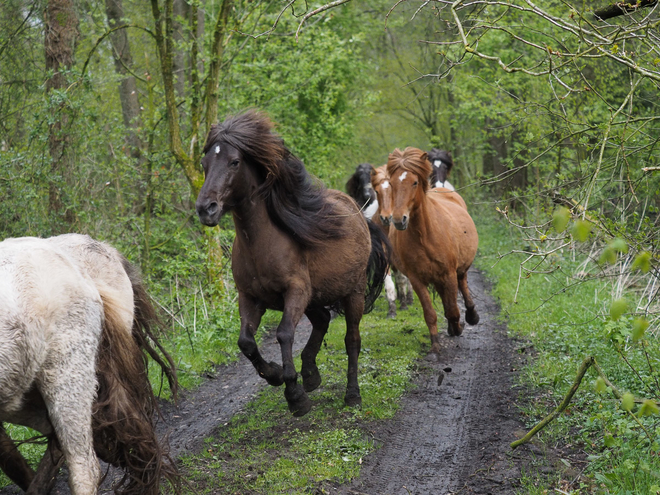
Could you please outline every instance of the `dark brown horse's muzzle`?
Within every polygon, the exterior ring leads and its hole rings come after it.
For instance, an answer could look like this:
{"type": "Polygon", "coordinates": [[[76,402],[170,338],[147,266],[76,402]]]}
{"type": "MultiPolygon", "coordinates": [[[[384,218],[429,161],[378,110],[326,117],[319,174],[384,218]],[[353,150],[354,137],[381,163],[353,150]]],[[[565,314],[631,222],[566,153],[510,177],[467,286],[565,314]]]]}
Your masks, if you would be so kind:
{"type": "Polygon", "coordinates": [[[202,203],[198,201],[196,205],[196,210],[201,223],[207,226],[214,226],[218,224],[221,214],[221,209],[217,202],[213,201],[202,203]]]}

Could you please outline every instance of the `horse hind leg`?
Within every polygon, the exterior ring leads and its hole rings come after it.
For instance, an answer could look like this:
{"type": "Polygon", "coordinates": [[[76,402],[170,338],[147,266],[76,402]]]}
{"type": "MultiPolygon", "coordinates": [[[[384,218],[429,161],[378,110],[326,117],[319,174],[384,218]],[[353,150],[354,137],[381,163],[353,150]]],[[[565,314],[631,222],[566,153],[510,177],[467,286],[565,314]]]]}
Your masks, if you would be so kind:
{"type": "Polygon", "coordinates": [[[306,392],[311,392],[320,386],[322,380],[316,362],[316,358],[321,347],[324,338],[327,332],[331,317],[329,311],[323,307],[319,309],[307,309],[305,313],[312,324],[312,331],[310,337],[301,354],[302,364],[301,374],[303,382],[303,387],[306,392]]]}
{"type": "Polygon", "coordinates": [[[70,337],[68,345],[52,349],[49,360],[52,364],[49,368],[44,370],[38,383],[38,388],[45,402],[54,431],[69,468],[69,484],[73,495],[83,495],[96,494],[100,475],[100,466],[93,447],[92,416],[92,409],[97,387],[95,358],[99,341],[99,335],[101,327],[100,305],[94,304],[94,308],[85,308],[88,312],[84,319],[76,325],[68,324],[60,324],[56,332],[70,337]]]}
{"type": "Polygon", "coordinates": [[[364,311],[364,296],[359,292],[355,292],[344,300],[346,327],[347,327],[345,339],[346,352],[348,357],[347,382],[347,386],[344,401],[347,406],[361,406],[362,402],[357,376],[358,366],[358,359],[361,348],[361,341],[359,329],[359,325],[364,311]]]}
{"type": "Polygon", "coordinates": [[[480,320],[479,314],[477,312],[475,308],[475,304],[473,300],[468,286],[467,272],[462,275],[458,275],[458,286],[464,300],[466,308],[466,312],[465,319],[468,324],[473,325],[477,325],[480,320]]]}

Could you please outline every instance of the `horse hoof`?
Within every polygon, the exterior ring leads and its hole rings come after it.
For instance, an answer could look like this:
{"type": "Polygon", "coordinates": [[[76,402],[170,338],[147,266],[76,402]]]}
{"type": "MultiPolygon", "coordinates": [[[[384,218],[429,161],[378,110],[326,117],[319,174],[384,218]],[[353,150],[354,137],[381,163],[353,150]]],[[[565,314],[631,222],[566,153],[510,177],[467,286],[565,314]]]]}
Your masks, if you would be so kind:
{"type": "Polygon", "coordinates": [[[361,407],[362,403],[362,401],[361,397],[359,393],[347,393],[344,399],[345,405],[349,407],[354,407],[356,406],[361,407]]]}
{"type": "Polygon", "coordinates": [[[296,417],[301,417],[307,414],[311,410],[312,406],[312,402],[305,394],[305,397],[298,401],[294,402],[289,402],[288,405],[290,412],[296,417]]]}
{"type": "Polygon", "coordinates": [[[454,324],[449,323],[448,328],[448,334],[451,336],[460,336],[463,332],[463,327],[459,321],[458,323],[454,324]]]}
{"type": "Polygon", "coordinates": [[[287,401],[290,412],[297,417],[303,416],[309,412],[312,406],[312,402],[307,395],[303,388],[300,384],[296,384],[291,388],[287,387],[285,390],[285,397],[287,401]]]}
{"type": "Polygon", "coordinates": [[[266,380],[269,385],[274,386],[280,386],[284,383],[283,374],[283,370],[282,366],[275,362],[272,361],[268,363],[269,369],[263,374],[259,374],[266,380]]]}
{"type": "Polygon", "coordinates": [[[480,322],[480,318],[477,312],[473,307],[472,309],[468,309],[466,312],[465,318],[467,323],[471,325],[476,325],[480,322]]]}
{"type": "Polygon", "coordinates": [[[315,371],[308,374],[301,373],[302,375],[303,387],[306,392],[311,392],[318,388],[322,382],[321,376],[317,368],[315,371]]]}
{"type": "Polygon", "coordinates": [[[387,315],[387,319],[395,319],[396,317],[396,312],[390,311],[389,311],[387,315]]]}
{"type": "Polygon", "coordinates": [[[410,294],[406,299],[405,301],[407,306],[412,306],[414,302],[414,299],[412,294],[410,294]]]}

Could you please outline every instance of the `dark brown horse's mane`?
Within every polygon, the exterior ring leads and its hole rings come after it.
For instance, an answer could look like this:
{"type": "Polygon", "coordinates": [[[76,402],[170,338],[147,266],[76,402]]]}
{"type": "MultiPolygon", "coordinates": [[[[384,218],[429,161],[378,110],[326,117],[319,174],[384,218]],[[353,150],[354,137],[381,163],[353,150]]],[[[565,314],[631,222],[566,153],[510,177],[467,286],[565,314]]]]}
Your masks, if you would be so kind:
{"type": "Polygon", "coordinates": [[[131,335],[127,335],[123,326],[118,324],[112,302],[103,297],[105,317],[97,364],[98,395],[93,412],[94,448],[101,459],[125,470],[124,478],[113,488],[116,494],[160,494],[161,475],[169,480],[177,494],[179,482],[176,465],[157,437],[154,427],[154,412],[160,411],[148,378],[148,355],[153,358],[167,376],[174,398],[177,392],[177,379],[174,363],[153,334],[153,326],[158,324],[158,319],[147,293],[136,269],[127,260],[122,259],[123,266],[131,282],[134,295],[134,321],[131,335]],[[154,345],[159,349],[162,356],[154,349],[154,345]]]}
{"type": "Polygon", "coordinates": [[[428,152],[428,158],[431,163],[437,160],[439,160],[444,163],[447,169],[447,173],[449,173],[454,165],[452,157],[450,152],[437,148],[432,148],[432,150],[428,152]]]}
{"type": "Polygon", "coordinates": [[[428,159],[427,153],[417,148],[407,147],[403,152],[397,147],[389,156],[387,166],[387,170],[390,177],[399,170],[403,170],[415,174],[420,178],[419,182],[425,193],[429,189],[428,178],[432,171],[432,167],[428,159]]]}
{"type": "Polygon", "coordinates": [[[249,111],[242,114],[228,118],[221,124],[212,126],[204,148],[205,154],[214,143],[226,143],[239,150],[247,163],[256,168],[261,182],[259,193],[265,201],[268,213],[273,223],[290,235],[303,246],[310,247],[343,235],[341,218],[337,216],[333,205],[327,200],[325,187],[310,176],[301,160],[291,153],[280,136],[274,132],[274,125],[266,115],[255,111],[249,111]]]}

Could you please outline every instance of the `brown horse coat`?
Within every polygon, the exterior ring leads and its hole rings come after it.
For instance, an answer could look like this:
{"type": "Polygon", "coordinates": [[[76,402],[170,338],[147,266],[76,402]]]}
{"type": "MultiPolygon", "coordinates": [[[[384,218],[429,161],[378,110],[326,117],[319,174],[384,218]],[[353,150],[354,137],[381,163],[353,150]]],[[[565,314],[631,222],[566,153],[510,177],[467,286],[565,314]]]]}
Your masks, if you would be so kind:
{"type": "Polygon", "coordinates": [[[370,307],[380,291],[388,264],[387,239],[375,226],[368,225],[354,200],[342,192],[326,189],[313,181],[300,161],[286,147],[268,118],[256,112],[249,112],[226,120],[222,125],[213,126],[204,149],[205,182],[198,197],[196,207],[201,222],[209,226],[216,225],[225,212],[231,211],[236,232],[232,255],[232,271],[238,292],[241,327],[238,345],[260,375],[272,385],[286,384],[285,394],[290,410],[296,415],[304,415],[312,408],[307,393],[320,386],[321,378],[315,361],[329,324],[331,307],[344,310],[347,328],[345,340],[348,357],[347,385],[345,399],[347,406],[361,403],[357,375],[357,365],[360,348],[359,325],[365,306],[370,307]],[[282,353],[282,365],[265,361],[259,352],[254,336],[266,308],[280,310],[284,314],[276,332],[282,353]],[[295,329],[304,313],[313,325],[312,334],[302,353],[302,386],[298,382],[292,354],[292,346],[295,329]]]}
{"type": "Polygon", "coordinates": [[[457,300],[458,289],[462,293],[466,306],[466,322],[476,324],[479,318],[467,284],[467,274],[476,254],[478,243],[478,234],[462,198],[456,193],[443,188],[428,190],[428,178],[430,171],[430,165],[424,152],[415,148],[407,148],[403,152],[397,149],[390,155],[387,168],[393,195],[393,209],[392,218],[394,227],[389,230],[397,265],[410,280],[423,308],[425,320],[430,332],[432,343],[432,352],[439,352],[437,329],[437,316],[427,289],[430,284],[436,289],[442,300],[450,335],[461,335],[462,328],[457,300]]]}

